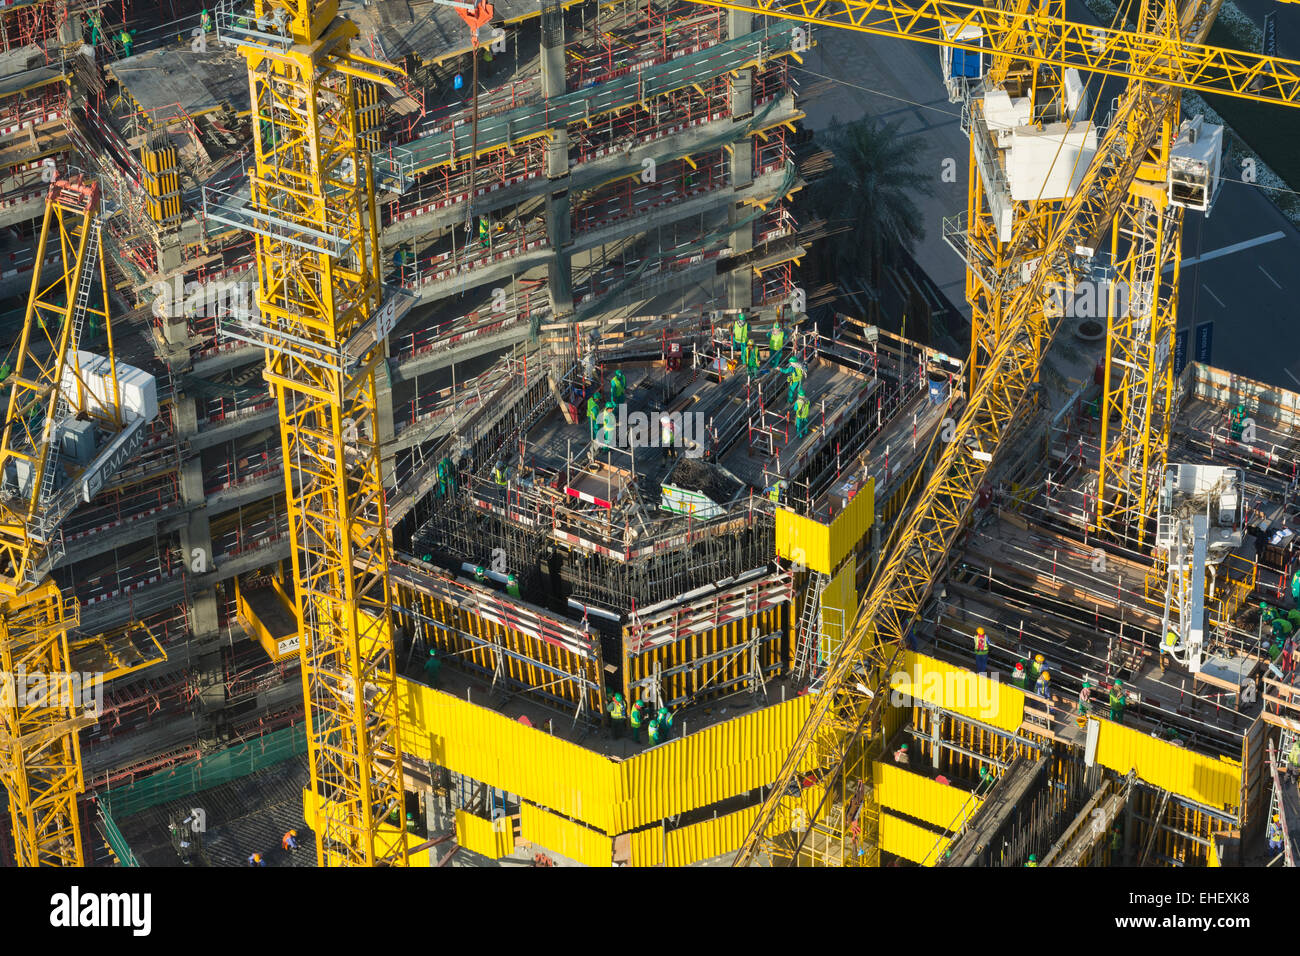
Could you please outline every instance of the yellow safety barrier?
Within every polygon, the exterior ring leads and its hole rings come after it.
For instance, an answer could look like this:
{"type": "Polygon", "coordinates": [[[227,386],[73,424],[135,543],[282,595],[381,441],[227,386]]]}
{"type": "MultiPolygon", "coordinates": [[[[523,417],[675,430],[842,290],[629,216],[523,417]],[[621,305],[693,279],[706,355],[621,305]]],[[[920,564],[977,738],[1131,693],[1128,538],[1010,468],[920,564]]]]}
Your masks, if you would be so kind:
{"type": "Polygon", "coordinates": [[[541,846],[588,866],[611,866],[613,861],[613,841],[608,835],[547,811],[526,802],[521,809],[521,830],[523,839],[541,846]]]}
{"type": "Polygon", "coordinates": [[[854,496],[845,508],[833,517],[828,524],[799,515],[784,506],[776,507],[775,540],[777,553],[782,557],[804,567],[827,574],[832,573],[869,533],[874,522],[874,478],[870,478],[854,496]]]}
{"type": "Polygon", "coordinates": [[[513,817],[501,817],[498,821],[489,820],[467,812],[462,809],[455,812],[456,837],[458,844],[465,849],[493,859],[499,859],[512,853],[514,849],[513,817]]]}
{"type": "Polygon", "coordinates": [[[1022,690],[1001,680],[993,680],[964,668],[915,652],[906,652],[903,669],[890,677],[891,692],[904,694],[997,728],[1014,732],[1019,729],[1024,719],[1025,694],[1022,690]]]}
{"type": "Polygon", "coordinates": [[[873,766],[873,781],[879,805],[883,808],[895,809],[907,815],[947,830],[957,829],[962,821],[978,810],[982,802],[981,798],[957,787],[943,785],[929,778],[910,772],[892,764],[878,761],[873,766]]]}
{"type": "Polygon", "coordinates": [[[945,853],[951,841],[948,837],[904,820],[889,813],[882,813],[880,817],[879,830],[880,849],[925,866],[933,866],[945,853]]]}
{"type": "Polygon", "coordinates": [[[619,762],[461,699],[403,678],[399,685],[404,753],[427,760],[613,834],[622,833],[685,811],[706,806],[772,782],[811,707],[812,699],[806,695],[738,717],[651,749],[619,762]]]}
{"type": "Polygon", "coordinates": [[[1217,808],[1235,811],[1240,801],[1242,772],[1240,761],[1203,755],[1150,736],[1144,732],[1101,719],[1096,755],[1097,762],[1124,775],[1134,768],[1143,781],[1191,800],[1217,808]]]}

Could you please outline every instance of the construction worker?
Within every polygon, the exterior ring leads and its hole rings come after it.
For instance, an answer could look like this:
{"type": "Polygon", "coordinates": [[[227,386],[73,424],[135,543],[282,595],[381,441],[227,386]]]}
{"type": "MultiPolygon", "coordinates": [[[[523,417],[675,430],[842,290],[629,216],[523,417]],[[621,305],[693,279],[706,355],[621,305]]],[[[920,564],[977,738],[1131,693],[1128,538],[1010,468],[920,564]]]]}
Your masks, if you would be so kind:
{"type": "Polygon", "coordinates": [[[620,692],[614,692],[607,706],[611,724],[611,734],[614,739],[621,739],[623,732],[623,726],[625,718],[625,708],[624,699],[620,692]]]}
{"type": "Polygon", "coordinates": [[[1160,653],[1159,658],[1161,671],[1164,672],[1168,660],[1173,658],[1173,651],[1177,647],[1179,640],[1177,632],[1170,628],[1166,634],[1160,649],[1160,653]]]}
{"type": "Polygon", "coordinates": [[[1029,672],[1028,679],[1037,682],[1043,672],[1045,664],[1045,657],[1041,654],[1036,654],[1031,664],[1029,672]]]}
{"type": "Polygon", "coordinates": [[[975,673],[980,674],[985,674],[987,670],[988,650],[988,640],[983,627],[978,627],[974,636],[975,673]]]}
{"type": "Polygon", "coordinates": [[[808,423],[811,412],[811,404],[801,387],[795,404],[795,424],[797,437],[806,437],[809,427],[808,423]]]}
{"type": "Polygon", "coordinates": [[[640,745],[640,734],[641,728],[644,722],[644,700],[638,699],[633,706],[629,714],[629,723],[632,733],[633,742],[640,745]]]}
{"type": "Polygon", "coordinates": [[[1266,835],[1270,852],[1277,852],[1282,849],[1283,841],[1283,835],[1279,814],[1274,814],[1268,826],[1266,835]]]}
{"type": "Polygon", "coordinates": [[[1246,409],[1242,403],[1234,408],[1230,414],[1230,430],[1231,438],[1235,441],[1240,441],[1242,437],[1247,416],[1246,409]]]}
{"type": "Polygon", "coordinates": [[[90,43],[93,47],[98,44],[102,30],[102,16],[97,10],[89,12],[87,20],[90,27],[90,43]]]}
{"type": "Polygon", "coordinates": [[[130,31],[122,30],[119,34],[118,40],[122,45],[124,52],[124,58],[128,58],[132,56],[134,42],[133,37],[136,31],[130,31]]]}
{"type": "Polygon", "coordinates": [[[1269,624],[1278,612],[1265,602],[1261,601],[1259,606],[1260,610],[1261,621],[1265,624],[1269,624]]]}
{"type": "Polygon", "coordinates": [[[768,340],[769,358],[769,364],[772,368],[776,368],[780,365],[782,352],[785,340],[785,331],[778,318],[769,332],[768,340]]]}
{"type": "Polygon", "coordinates": [[[611,400],[616,403],[623,401],[626,391],[626,382],[625,375],[622,369],[616,369],[612,375],[610,381],[611,400]]]}
{"type": "Polygon", "coordinates": [[[521,598],[520,589],[516,575],[510,572],[507,576],[507,585],[506,590],[508,595],[515,598],[521,598]]]}
{"type": "Polygon", "coordinates": [[[663,413],[660,419],[660,444],[666,458],[676,458],[676,426],[670,414],[663,413]]]}
{"type": "Polygon", "coordinates": [[[440,498],[456,491],[456,482],[453,465],[449,457],[444,457],[438,462],[437,469],[438,482],[437,493],[440,498]]]}
{"type": "Polygon", "coordinates": [[[896,763],[905,766],[909,765],[910,759],[908,751],[908,746],[905,742],[895,751],[893,756],[896,763]]]}
{"type": "Polygon", "coordinates": [[[733,348],[738,351],[742,351],[749,339],[749,323],[742,310],[737,316],[733,323],[732,330],[732,340],[733,348]]]}
{"type": "Polygon", "coordinates": [[[1294,779],[1300,772],[1300,736],[1297,736],[1293,741],[1292,745],[1287,754],[1287,774],[1289,779],[1294,779]]]}
{"type": "Polygon", "coordinates": [[[602,431],[601,442],[609,448],[613,446],[617,424],[616,407],[615,402],[611,400],[606,403],[601,419],[602,431]]]}
{"type": "Polygon", "coordinates": [[[430,686],[437,688],[439,685],[439,676],[442,663],[435,648],[430,648],[428,657],[423,665],[423,669],[430,686]]]}
{"type": "Polygon", "coordinates": [[[1026,688],[1027,674],[1026,663],[1022,660],[1017,662],[1013,674],[1013,681],[1016,686],[1023,689],[1026,688]]]}
{"type": "Polygon", "coordinates": [[[297,849],[297,832],[294,828],[284,834],[282,840],[282,848],[286,851],[291,852],[297,849]]]}
{"type": "Polygon", "coordinates": [[[753,377],[757,375],[760,367],[759,348],[758,344],[752,340],[747,342],[744,347],[744,360],[746,367],[748,376],[753,377]]]}
{"type": "Polygon", "coordinates": [[[768,498],[775,504],[779,504],[782,495],[788,483],[783,479],[778,479],[769,486],[766,493],[768,498]]]}
{"type": "Polygon", "coordinates": [[[1119,679],[1115,680],[1109,695],[1109,718],[1113,721],[1122,724],[1124,708],[1126,704],[1126,695],[1122,688],[1122,683],[1119,679]]]}
{"type": "Polygon", "coordinates": [[[479,217],[478,226],[478,232],[481,245],[486,246],[490,245],[490,222],[487,216],[479,217]]]}
{"type": "Polygon", "coordinates": [[[660,744],[663,732],[658,720],[656,719],[651,719],[648,724],[648,734],[649,744],[652,746],[660,744]]]}
{"type": "Polygon", "coordinates": [[[504,487],[508,485],[509,475],[509,465],[504,458],[499,460],[494,467],[492,475],[494,482],[498,485],[504,487]]]}
{"type": "Polygon", "coordinates": [[[661,703],[655,718],[659,726],[662,738],[665,741],[670,738],[672,729],[672,714],[670,709],[661,703]]]}
{"type": "Polygon", "coordinates": [[[992,769],[986,764],[981,763],[979,770],[980,785],[982,788],[991,789],[995,779],[995,775],[992,769]]]}
{"type": "Polygon", "coordinates": [[[1034,693],[1040,697],[1051,699],[1050,688],[1050,673],[1044,670],[1041,673],[1036,683],[1034,693]]]}
{"type": "Polygon", "coordinates": [[[1091,690],[1091,683],[1086,677],[1082,683],[1078,700],[1078,708],[1080,716],[1089,714],[1089,709],[1091,690]]]}
{"type": "Polygon", "coordinates": [[[587,412],[590,424],[591,434],[591,440],[595,440],[597,433],[599,419],[601,412],[602,398],[601,393],[598,387],[589,397],[587,401],[587,412]]]}
{"type": "Polygon", "coordinates": [[[1297,568],[1291,577],[1290,586],[1291,594],[1294,602],[1300,603],[1300,568],[1297,568]]]}
{"type": "Polygon", "coordinates": [[[260,853],[252,853],[247,860],[249,866],[257,867],[266,865],[260,853]]]}
{"type": "Polygon", "coordinates": [[[1120,828],[1117,824],[1112,827],[1110,843],[1110,849],[1113,854],[1118,854],[1122,847],[1122,833],[1120,828]]]}
{"type": "Polygon", "coordinates": [[[201,29],[206,34],[212,30],[212,20],[210,12],[205,7],[201,12],[201,29]]]}
{"type": "Polygon", "coordinates": [[[1037,867],[1038,863],[1036,854],[1030,854],[1026,863],[1024,867],[1037,867]]]}
{"type": "Polygon", "coordinates": [[[1291,635],[1295,628],[1289,618],[1278,616],[1271,621],[1272,634],[1276,638],[1285,638],[1291,635]]]}
{"type": "Polygon", "coordinates": [[[780,373],[787,375],[787,402],[793,405],[801,388],[802,382],[806,374],[806,370],[802,362],[797,359],[792,359],[789,364],[781,368],[780,373]]]}

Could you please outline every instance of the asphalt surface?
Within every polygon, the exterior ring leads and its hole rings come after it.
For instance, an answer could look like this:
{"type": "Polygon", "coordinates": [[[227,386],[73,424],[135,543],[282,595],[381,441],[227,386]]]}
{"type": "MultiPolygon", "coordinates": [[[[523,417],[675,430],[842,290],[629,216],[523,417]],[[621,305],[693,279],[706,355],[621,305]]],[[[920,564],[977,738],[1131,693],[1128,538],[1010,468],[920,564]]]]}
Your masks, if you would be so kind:
{"type": "MultiPolygon", "coordinates": [[[[1226,181],[1208,219],[1191,211],[1185,217],[1178,328],[1189,330],[1187,356],[1271,384],[1300,392],[1300,233],[1269,200],[1265,188],[1240,182],[1240,169],[1225,169],[1226,181]],[[1195,328],[1210,322],[1209,354],[1197,356],[1195,328]]],[[[922,168],[934,171],[933,195],[917,198],[926,235],[916,249],[916,260],[953,302],[964,307],[964,271],[960,259],[942,239],[942,220],[965,211],[968,169],[968,144],[960,126],[960,106],[949,103],[941,79],[938,48],[924,44],[824,28],[816,32],[816,45],[802,64],[791,68],[807,97],[802,103],[811,129],[823,130],[834,117],[847,122],[867,115],[900,124],[900,135],[922,138],[922,168]]],[[[1244,0],[1244,11],[1260,20],[1271,5],[1279,8],[1279,53],[1300,57],[1300,5],[1275,4],[1270,0],[1244,0]]],[[[1096,22],[1080,1],[1069,3],[1068,15],[1079,21],[1096,22]]],[[[1099,101],[1107,105],[1122,87],[1118,80],[1102,84],[1099,101]]],[[[1279,109],[1279,122],[1294,123],[1300,147],[1300,112],[1279,109]]]]}

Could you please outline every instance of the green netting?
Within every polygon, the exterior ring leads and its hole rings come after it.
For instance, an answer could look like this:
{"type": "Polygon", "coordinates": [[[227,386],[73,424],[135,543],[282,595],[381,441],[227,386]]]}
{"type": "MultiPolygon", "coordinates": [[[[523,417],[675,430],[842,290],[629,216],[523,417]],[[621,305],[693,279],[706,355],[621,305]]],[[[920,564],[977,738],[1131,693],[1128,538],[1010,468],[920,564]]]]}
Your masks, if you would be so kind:
{"type": "Polygon", "coordinates": [[[106,839],[121,866],[128,867],[138,867],[139,864],[133,853],[120,831],[107,807],[103,806],[101,811],[106,839]]]}
{"type": "Polygon", "coordinates": [[[111,789],[98,794],[106,819],[111,815],[126,817],[152,807],[221,785],[307,752],[307,738],[305,724],[298,724],[228,749],[141,779],[126,786],[111,789]]]}

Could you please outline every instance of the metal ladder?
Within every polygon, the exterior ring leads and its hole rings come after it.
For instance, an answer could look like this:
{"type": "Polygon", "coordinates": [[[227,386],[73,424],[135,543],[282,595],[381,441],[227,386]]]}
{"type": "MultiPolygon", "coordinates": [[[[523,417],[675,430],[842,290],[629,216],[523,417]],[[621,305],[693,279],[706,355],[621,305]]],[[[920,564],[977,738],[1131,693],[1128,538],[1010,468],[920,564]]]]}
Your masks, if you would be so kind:
{"type": "Polygon", "coordinates": [[[1295,739],[1295,733],[1287,728],[1282,728],[1279,737],[1278,746],[1273,756],[1276,772],[1275,784],[1272,788],[1268,813],[1265,823],[1266,829],[1276,814],[1283,827],[1283,866],[1295,866],[1289,835],[1289,825],[1282,806],[1282,787],[1287,785],[1285,776],[1286,756],[1295,739]]]}
{"type": "Polygon", "coordinates": [[[811,676],[811,666],[817,652],[816,645],[821,633],[821,595],[830,580],[829,576],[819,571],[813,571],[809,579],[804,604],[796,635],[796,647],[792,675],[797,682],[811,676]]]}

